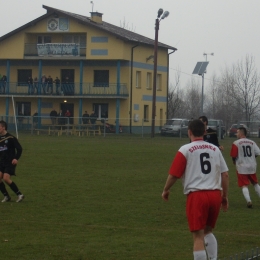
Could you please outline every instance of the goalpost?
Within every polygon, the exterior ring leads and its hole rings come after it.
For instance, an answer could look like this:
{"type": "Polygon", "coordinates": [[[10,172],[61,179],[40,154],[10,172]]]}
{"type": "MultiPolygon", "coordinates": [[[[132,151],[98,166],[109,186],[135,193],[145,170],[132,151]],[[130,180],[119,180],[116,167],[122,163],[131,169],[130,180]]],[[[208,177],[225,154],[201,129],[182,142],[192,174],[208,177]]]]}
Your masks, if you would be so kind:
{"type": "Polygon", "coordinates": [[[16,136],[18,140],[18,132],[17,125],[16,116],[16,112],[15,107],[13,94],[12,96],[13,110],[14,116],[14,120],[15,124],[16,136]]]}

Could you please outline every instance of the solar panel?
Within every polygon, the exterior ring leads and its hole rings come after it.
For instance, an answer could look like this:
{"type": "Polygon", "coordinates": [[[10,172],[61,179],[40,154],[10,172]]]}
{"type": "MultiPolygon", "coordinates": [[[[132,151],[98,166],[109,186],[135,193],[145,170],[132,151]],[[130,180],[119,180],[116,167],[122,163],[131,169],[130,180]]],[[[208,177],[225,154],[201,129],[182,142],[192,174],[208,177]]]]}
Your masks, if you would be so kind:
{"type": "Polygon", "coordinates": [[[197,62],[197,63],[192,74],[196,74],[201,75],[204,73],[205,73],[207,67],[209,63],[210,62],[197,62]]]}

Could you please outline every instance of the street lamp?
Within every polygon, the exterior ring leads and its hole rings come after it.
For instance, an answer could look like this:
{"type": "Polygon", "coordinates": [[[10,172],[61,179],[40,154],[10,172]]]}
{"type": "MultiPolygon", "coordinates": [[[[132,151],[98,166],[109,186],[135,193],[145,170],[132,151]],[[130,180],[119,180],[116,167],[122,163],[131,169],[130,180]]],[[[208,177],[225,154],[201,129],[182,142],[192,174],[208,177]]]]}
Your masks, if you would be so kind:
{"type": "Polygon", "coordinates": [[[157,72],[157,60],[158,42],[158,34],[160,21],[165,18],[168,17],[169,13],[168,11],[163,12],[163,10],[161,7],[158,11],[157,17],[155,21],[155,34],[154,53],[154,61],[153,88],[152,110],[152,123],[151,136],[153,139],[155,132],[155,123],[156,105],[156,90],[157,72]]]}
{"type": "Polygon", "coordinates": [[[204,56],[206,56],[206,62],[207,60],[207,56],[209,55],[214,56],[214,53],[203,53],[204,56]]]}
{"type": "MultiPolygon", "coordinates": [[[[207,61],[207,56],[209,55],[214,56],[214,53],[203,53],[203,57],[204,55],[206,57],[206,61],[207,61]]],[[[206,71],[205,72],[206,74],[206,71]]]]}

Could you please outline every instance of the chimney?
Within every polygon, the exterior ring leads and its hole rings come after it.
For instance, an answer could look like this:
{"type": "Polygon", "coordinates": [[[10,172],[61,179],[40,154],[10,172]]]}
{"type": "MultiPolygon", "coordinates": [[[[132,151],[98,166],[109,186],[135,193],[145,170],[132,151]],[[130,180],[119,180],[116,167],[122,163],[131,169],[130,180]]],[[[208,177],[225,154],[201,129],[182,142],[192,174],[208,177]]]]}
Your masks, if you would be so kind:
{"type": "Polygon", "coordinates": [[[91,16],[91,20],[96,23],[102,24],[102,15],[104,14],[97,12],[90,12],[91,16]]]}

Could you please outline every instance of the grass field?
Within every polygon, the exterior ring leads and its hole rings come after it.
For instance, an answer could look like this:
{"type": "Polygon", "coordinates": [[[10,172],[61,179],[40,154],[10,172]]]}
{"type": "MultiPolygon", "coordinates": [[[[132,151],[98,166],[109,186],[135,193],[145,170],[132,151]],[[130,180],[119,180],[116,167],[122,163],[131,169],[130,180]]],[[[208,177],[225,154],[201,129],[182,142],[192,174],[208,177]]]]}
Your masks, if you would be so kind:
{"type": "MultiPolygon", "coordinates": [[[[16,196],[10,192],[13,201],[9,203],[1,203],[1,241],[0,246],[1,260],[23,259],[48,260],[56,259],[85,260],[95,260],[154,259],[158,260],[169,259],[192,259],[192,238],[187,226],[185,211],[185,197],[182,193],[182,186],[180,181],[173,187],[169,203],[164,202],[161,198],[162,191],[173,156],[181,145],[188,142],[188,139],[182,139],[156,136],[155,138],[133,136],[81,137],[34,136],[20,134],[19,138],[24,150],[17,169],[17,177],[12,178],[25,195],[25,200],[21,203],[15,203],[16,196]]],[[[220,143],[225,146],[224,155],[230,170],[230,192],[229,196],[230,208],[227,213],[221,213],[218,222],[215,233],[219,243],[219,259],[260,246],[260,202],[251,185],[250,191],[254,209],[247,209],[241,190],[237,187],[235,169],[231,162],[229,152],[234,138],[227,138],[220,143]]],[[[260,139],[255,139],[258,144],[260,139]]]]}

